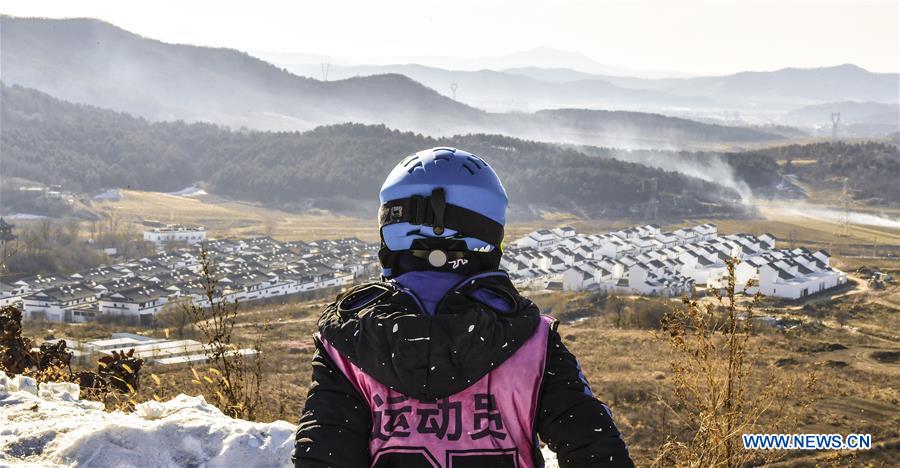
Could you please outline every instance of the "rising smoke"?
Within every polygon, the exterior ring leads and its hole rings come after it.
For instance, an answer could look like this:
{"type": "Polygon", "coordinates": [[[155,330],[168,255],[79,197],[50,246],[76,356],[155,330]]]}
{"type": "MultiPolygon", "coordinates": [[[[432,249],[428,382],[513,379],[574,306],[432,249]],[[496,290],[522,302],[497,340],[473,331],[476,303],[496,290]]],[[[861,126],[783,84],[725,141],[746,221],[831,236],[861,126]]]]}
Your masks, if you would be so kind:
{"type": "Polygon", "coordinates": [[[750,186],[736,175],[734,169],[725,161],[721,155],[708,153],[688,153],[676,148],[652,149],[628,149],[630,140],[617,140],[616,144],[606,148],[599,148],[595,146],[581,146],[579,149],[593,156],[610,158],[651,167],[692,177],[720,185],[733,190],[739,195],[743,204],[751,203],[754,194],[750,186]]]}
{"type": "Polygon", "coordinates": [[[719,155],[705,155],[702,159],[681,153],[672,152],[666,153],[641,151],[637,150],[616,150],[612,157],[624,161],[631,162],[685,175],[721,185],[734,190],[740,195],[742,202],[747,203],[752,199],[753,193],[750,187],[743,181],[737,178],[732,167],[725,162],[719,155]]]}

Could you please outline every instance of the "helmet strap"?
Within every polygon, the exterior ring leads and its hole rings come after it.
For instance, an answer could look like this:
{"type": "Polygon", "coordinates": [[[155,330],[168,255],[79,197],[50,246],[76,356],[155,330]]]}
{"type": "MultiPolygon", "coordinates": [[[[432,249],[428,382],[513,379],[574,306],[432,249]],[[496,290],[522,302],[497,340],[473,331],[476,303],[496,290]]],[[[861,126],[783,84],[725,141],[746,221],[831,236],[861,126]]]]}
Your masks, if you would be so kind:
{"type": "Polygon", "coordinates": [[[407,223],[414,226],[423,226],[432,227],[434,234],[439,236],[443,234],[447,228],[452,229],[457,232],[460,237],[474,237],[496,246],[500,245],[504,236],[504,229],[503,225],[492,219],[472,210],[446,202],[446,194],[444,188],[435,188],[429,197],[417,195],[406,198],[393,200],[384,203],[379,210],[379,225],[383,227],[388,225],[400,223],[407,223]]]}

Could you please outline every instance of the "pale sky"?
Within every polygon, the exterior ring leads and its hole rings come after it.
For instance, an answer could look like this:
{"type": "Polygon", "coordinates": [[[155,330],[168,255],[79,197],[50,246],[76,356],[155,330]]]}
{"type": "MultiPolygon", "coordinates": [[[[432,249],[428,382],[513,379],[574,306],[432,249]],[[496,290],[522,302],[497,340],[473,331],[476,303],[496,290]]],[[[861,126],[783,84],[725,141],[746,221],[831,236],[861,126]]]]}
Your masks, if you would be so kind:
{"type": "Polygon", "coordinates": [[[593,2],[557,0],[531,1],[501,0],[394,0],[255,0],[242,2],[217,0],[0,0],[0,12],[16,16],[71,17],[96,17],[136,33],[169,42],[228,47],[242,50],[321,54],[348,60],[413,56],[442,56],[475,57],[501,55],[542,46],[580,52],[603,64],[636,69],[675,70],[695,74],[722,74],[745,70],[771,70],[786,67],[810,67],[854,63],[872,71],[900,72],[900,1],[784,2],[739,1],[695,2],[671,1],[644,2],[634,1],[593,2]]]}

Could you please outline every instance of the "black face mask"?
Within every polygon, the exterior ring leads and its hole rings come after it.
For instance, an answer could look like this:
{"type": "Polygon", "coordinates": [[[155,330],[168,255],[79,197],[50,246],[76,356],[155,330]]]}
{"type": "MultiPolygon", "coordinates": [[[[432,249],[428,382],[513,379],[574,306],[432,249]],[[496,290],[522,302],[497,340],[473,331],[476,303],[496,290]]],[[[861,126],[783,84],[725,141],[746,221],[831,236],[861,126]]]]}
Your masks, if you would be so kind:
{"type": "Polygon", "coordinates": [[[457,273],[466,276],[498,268],[501,254],[500,249],[496,248],[491,252],[474,252],[468,250],[466,242],[459,239],[437,238],[414,239],[409,250],[393,252],[383,245],[379,255],[382,265],[390,265],[392,277],[411,271],[440,271],[457,273]]]}

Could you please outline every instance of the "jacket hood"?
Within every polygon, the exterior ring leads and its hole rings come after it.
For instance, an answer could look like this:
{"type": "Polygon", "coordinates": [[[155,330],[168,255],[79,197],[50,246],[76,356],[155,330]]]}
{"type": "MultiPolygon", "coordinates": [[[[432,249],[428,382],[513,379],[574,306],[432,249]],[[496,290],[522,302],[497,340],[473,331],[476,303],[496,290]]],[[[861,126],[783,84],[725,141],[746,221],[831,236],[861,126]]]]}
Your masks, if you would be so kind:
{"type": "Polygon", "coordinates": [[[463,390],[501,364],[516,351],[534,332],[540,319],[538,307],[519,294],[506,276],[494,275],[468,281],[445,296],[437,306],[435,315],[429,316],[422,311],[416,298],[389,282],[368,283],[355,287],[338,297],[337,301],[326,308],[318,323],[320,336],[355,365],[386,386],[418,400],[431,401],[449,396],[463,390]],[[491,308],[484,299],[487,294],[506,300],[512,306],[504,311],[491,308]]]}

